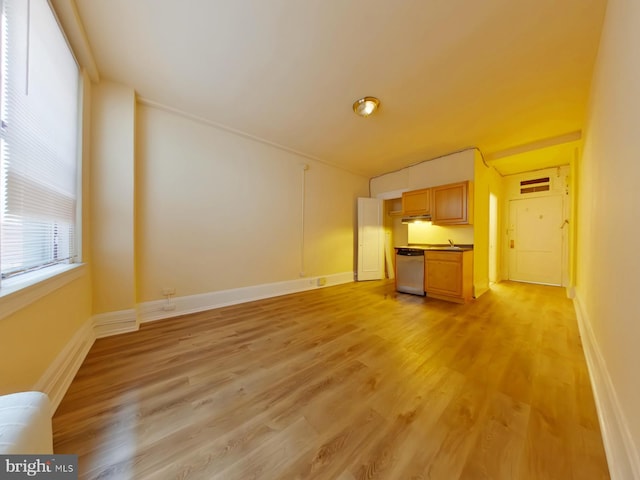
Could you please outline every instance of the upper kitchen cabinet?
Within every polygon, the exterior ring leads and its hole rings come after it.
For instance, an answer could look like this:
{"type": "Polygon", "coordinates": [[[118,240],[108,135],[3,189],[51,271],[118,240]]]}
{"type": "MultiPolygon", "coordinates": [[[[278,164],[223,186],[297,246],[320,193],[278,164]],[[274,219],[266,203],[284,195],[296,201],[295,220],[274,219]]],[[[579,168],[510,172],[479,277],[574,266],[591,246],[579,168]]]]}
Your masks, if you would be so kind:
{"type": "Polygon", "coordinates": [[[403,215],[423,215],[431,213],[431,189],[421,189],[402,193],[402,211],[403,215]]]}
{"type": "Polygon", "coordinates": [[[473,223],[473,183],[469,181],[465,181],[431,188],[433,204],[431,211],[432,219],[432,223],[438,225],[467,225],[473,223]]]}

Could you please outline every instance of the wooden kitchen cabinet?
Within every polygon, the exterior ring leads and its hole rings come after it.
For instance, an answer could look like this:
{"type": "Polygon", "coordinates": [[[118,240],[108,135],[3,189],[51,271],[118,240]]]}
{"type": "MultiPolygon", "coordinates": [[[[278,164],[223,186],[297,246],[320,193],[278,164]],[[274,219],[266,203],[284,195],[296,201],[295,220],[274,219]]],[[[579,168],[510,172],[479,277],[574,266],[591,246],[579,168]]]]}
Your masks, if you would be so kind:
{"type": "Polygon", "coordinates": [[[438,225],[464,225],[473,223],[473,184],[469,181],[465,181],[456,183],[434,187],[432,189],[433,204],[431,213],[432,217],[432,223],[438,225]]]}
{"type": "Polygon", "coordinates": [[[431,189],[422,189],[418,190],[405,192],[402,195],[402,211],[403,215],[423,215],[431,213],[431,189]]]}
{"type": "Polygon", "coordinates": [[[427,251],[425,253],[425,289],[427,296],[460,303],[464,303],[472,299],[473,293],[473,251],[469,250],[463,251],[427,251]]]}

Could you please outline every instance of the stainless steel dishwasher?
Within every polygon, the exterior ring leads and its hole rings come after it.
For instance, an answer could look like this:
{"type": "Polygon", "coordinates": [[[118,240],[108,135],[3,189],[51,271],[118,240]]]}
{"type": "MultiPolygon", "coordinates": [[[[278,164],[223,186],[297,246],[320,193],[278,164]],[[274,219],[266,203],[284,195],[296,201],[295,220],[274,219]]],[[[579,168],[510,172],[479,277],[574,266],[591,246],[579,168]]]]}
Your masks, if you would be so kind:
{"type": "Polygon", "coordinates": [[[425,295],[424,286],[424,271],[425,269],[424,250],[408,247],[401,247],[396,249],[396,291],[401,292],[424,296],[425,295]]]}

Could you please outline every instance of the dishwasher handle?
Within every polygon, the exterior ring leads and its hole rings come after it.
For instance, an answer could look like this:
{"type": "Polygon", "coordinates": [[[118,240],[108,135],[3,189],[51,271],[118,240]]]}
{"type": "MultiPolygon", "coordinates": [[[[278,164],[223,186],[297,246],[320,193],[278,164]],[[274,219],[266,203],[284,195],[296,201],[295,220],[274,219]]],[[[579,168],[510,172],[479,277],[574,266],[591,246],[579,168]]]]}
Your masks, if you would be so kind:
{"type": "Polygon", "coordinates": [[[400,248],[398,249],[397,250],[397,255],[402,256],[424,256],[424,250],[405,248],[400,248]]]}

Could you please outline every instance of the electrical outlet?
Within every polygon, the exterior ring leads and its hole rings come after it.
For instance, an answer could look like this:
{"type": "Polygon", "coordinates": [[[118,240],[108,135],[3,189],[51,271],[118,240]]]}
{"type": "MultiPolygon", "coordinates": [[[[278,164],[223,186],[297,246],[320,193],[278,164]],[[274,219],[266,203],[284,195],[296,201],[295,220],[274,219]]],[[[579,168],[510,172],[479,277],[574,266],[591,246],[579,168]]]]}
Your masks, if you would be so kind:
{"type": "Polygon", "coordinates": [[[170,287],[166,287],[162,289],[162,295],[165,296],[171,295],[175,295],[176,291],[175,288],[170,287]]]}
{"type": "Polygon", "coordinates": [[[317,279],[317,286],[325,286],[327,281],[325,277],[321,277],[317,279]]]}

